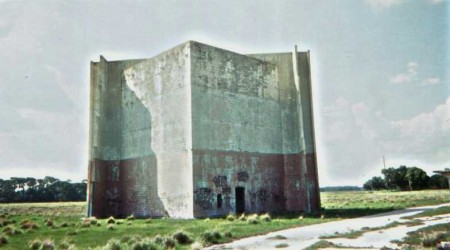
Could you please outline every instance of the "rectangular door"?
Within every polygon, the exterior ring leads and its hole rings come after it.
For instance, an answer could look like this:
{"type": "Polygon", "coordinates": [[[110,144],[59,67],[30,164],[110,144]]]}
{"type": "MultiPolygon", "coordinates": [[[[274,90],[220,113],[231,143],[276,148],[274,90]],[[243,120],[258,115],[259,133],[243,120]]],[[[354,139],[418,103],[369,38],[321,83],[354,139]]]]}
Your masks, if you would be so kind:
{"type": "Polygon", "coordinates": [[[236,214],[244,213],[245,211],[245,188],[243,187],[237,187],[235,188],[236,206],[236,214]]]}

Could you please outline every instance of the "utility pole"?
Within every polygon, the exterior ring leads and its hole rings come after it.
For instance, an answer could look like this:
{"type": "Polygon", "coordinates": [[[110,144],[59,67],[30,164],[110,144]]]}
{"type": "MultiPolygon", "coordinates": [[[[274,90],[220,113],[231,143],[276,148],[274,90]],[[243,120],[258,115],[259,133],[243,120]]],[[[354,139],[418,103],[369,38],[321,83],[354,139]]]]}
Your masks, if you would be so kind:
{"type": "Polygon", "coordinates": [[[385,167],[385,156],[383,154],[383,167],[385,170],[386,165],[385,167]]]}

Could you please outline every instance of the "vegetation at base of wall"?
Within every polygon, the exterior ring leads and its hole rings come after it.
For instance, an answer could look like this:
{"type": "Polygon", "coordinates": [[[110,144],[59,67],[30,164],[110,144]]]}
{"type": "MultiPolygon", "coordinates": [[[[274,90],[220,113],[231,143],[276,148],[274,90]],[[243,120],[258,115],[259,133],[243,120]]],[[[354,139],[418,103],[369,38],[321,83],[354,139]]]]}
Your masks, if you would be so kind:
{"type": "Polygon", "coordinates": [[[112,218],[84,218],[85,204],[80,202],[0,204],[0,234],[6,238],[6,243],[2,244],[1,249],[31,249],[30,245],[36,245],[47,240],[51,241],[56,249],[66,249],[61,246],[79,249],[95,248],[99,249],[116,246],[126,249],[131,246],[142,247],[151,245],[159,250],[175,245],[175,249],[201,249],[200,244],[209,244],[229,242],[235,239],[262,234],[283,229],[326,222],[343,218],[349,218],[365,214],[376,213],[388,209],[405,207],[413,203],[417,205],[434,204],[438,201],[448,201],[448,191],[440,190],[432,191],[398,192],[330,192],[322,193],[323,212],[325,216],[321,220],[321,214],[312,215],[297,213],[273,214],[249,214],[242,216],[242,220],[230,220],[225,216],[221,218],[211,218],[207,221],[203,219],[190,219],[186,220],[174,219],[138,219],[130,220],[115,218],[112,224],[112,218]],[[174,236],[181,231],[189,237],[189,244],[180,244],[177,239],[182,239],[183,235],[174,236]],[[257,219],[258,223],[249,223],[248,218],[257,219]],[[52,221],[52,226],[46,226],[48,221],[52,221]],[[4,231],[12,235],[5,235],[4,231]],[[111,225],[113,229],[107,229],[111,225]]]}
{"type": "Polygon", "coordinates": [[[393,190],[410,191],[414,190],[435,189],[449,189],[449,183],[446,177],[439,174],[435,174],[430,177],[425,171],[415,166],[411,167],[401,166],[397,168],[388,168],[381,171],[383,178],[377,176],[373,177],[369,180],[363,184],[363,189],[368,190],[393,190]]]}
{"type": "Polygon", "coordinates": [[[23,178],[19,177],[13,177],[7,180],[0,179],[0,203],[25,202],[44,202],[67,201],[82,201],[86,200],[86,194],[87,182],[85,181],[78,183],[73,183],[69,180],[63,181],[53,177],[47,176],[42,179],[37,179],[30,177],[23,178]]]}

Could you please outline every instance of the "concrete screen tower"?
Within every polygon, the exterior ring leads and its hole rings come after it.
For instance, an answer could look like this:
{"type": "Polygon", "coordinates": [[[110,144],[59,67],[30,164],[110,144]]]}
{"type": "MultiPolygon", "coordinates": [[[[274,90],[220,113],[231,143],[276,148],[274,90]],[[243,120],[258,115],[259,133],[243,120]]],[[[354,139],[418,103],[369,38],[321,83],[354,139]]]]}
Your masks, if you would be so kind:
{"type": "Polygon", "coordinates": [[[134,215],[138,217],[165,216],[184,218],[218,216],[233,213],[293,211],[313,212],[320,210],[311,92],[309,52],[262,54],[243,55],[196,42],[189,41],[149,59],[114,61],[107,61],[101,56],[99,62],[91,62],[90,137],[88,215],[97,217],[134,215]]]}

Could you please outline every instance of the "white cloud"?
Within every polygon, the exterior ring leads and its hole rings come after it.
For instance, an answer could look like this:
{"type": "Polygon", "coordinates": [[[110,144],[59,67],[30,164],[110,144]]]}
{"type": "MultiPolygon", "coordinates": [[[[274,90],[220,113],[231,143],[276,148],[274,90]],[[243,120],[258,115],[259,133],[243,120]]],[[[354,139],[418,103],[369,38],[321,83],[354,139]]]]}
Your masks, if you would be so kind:
{"type": "Polygon", "coordinates": [[[377,130],[383,131],[383,127],[380,123],[380,119],[375,116],[368,105],[364,102],[353,103],[341,96],[327,106],[322,109],[321,123],[321,127],[316,130],[318,133],[319,162],[320,169],[326,166],[327,173],[319,173],[325,176],[321,178],[326,180],[327,176],[332,176],[333,180],[345,180],[349,183],[349,175],[353,178],[364,178],[362,175],[371,171],[371,166],[368,165],[369,162],[375,162],[382,155],[378,143],[379,133],[377,130]],[[360,176],[355,172],[355,168],[359,169],[360,176]]]}
{"type": "MultiPolygon", "coordinates": [[[[365,0],[366,3],[375,8],[388,8],[405,3],[408,0],[365,0]]],[[[443,0],[423,0],[431,4],[439,4],[445,1],[443,0]]]]}
{"type": "Polygon", "coordinates": [[[437,85],[441,83],[440,78],[434,77],[432,78],[425,79],[423,80],[421,85],[423,86],[432,85],[437,85]]]}
{"type": "Polygon", "coordinates": [[[411,81],[411,77],[407,74],[402,73],[400,74],[399,74],[390,78],[391,83],[397,84],[406,83],[411,81]]]}
{"type": "Polygon", "coordinates": [[[321,127],[316,130],[320,135],[319,150],[319,168],[326,166],[328,173],[324,176],[330,176],[334,179],[348,180],[348,176],[369,179],[374,174],[380,174],[379,170],[382,166],[381,155],[386,155],[388,167],[397,167],[401,164],[409,166],[415,165],[428,171],[450,164],[450,96],[445,102],[438,105],[429,112],[425,112],[409,118],[400,120],[388,120],[381,110],[374,110],[365,102],[352,102],[345,98],[340,97],[323,109],[321,127]],[[362,174],[358,177],[355,168],[362,174]],[[369,176],[360,176],[365,173],[369,176]]]}
{"type": "Polygon", "coordinates": [[[397,121],[391,122],[391,127],[396,132],[396,136],[389,141],[391,141],[390,152],[400,159],[407,159],[420,161],[428,164],[429,171],[435,166],[442,166],[450,164],[450,96],[444,103],[436,106],[431,112],[419,114],[409,119],[405,119],[397,121]]]}
{"type": "Polygon", "coordinates": [[[368,112],[368,108],[365,104],[364,102],[362,102],[352,105],[351,109],[354,115],[358,116],[366,114],[368,112]]]}
{"type": "Polygon", "coordinates": [[[365,2],[372,6],[372,7],[385,8],[389,8],[393,6],[401,4],[405,2],[405,0],[366,0],[365,2]]]}
{"type": "Polygon", "coordinates": [[[409,62],[406,67],[406,71],[398,74],[394,76],[390,77],[390,82],[394,84],[397,84],[408,83],[415,79],[416,75],[417,75],[418,63],[414,62],[409,62]]]}
{"type": "Polygon", "coordinates": [[[445,0],[427,0],[429,3],[434,4],[439,4],[443,2],[445,0]]]}
{"type": "Polygon", "coordinates": [[[401,137],[407,137],[411,138],[422,137],[433,137],[433,139],[436,135],[449,136],[445,134],[447,134],[450,129],[450,96],[444,104],[438,105],[432,112],[426,113],[422,113],[410,119],[403,120],[397,121],[392,123],[393,127],[399,131],[401,137]]]}

